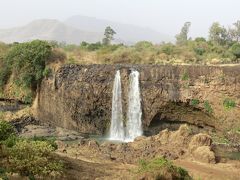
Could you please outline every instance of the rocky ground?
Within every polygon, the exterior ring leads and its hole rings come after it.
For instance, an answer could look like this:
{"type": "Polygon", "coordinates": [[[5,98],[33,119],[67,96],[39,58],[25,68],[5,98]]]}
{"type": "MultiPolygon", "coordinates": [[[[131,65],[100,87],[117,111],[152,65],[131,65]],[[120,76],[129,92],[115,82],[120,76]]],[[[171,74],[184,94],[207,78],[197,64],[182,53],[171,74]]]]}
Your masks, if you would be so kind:
{"type": "Polygon", "coordinates": [[[86,135],[60,128],[53,128],[49,126],[33,125],[30,124],[23,127],[20,132],[20,136],[30,138],[35,136],[40,137],[55,137],[58,145],[58,149],[56,152],[56,158],[64,162],[65,166],[62,179],[76,180],[89,179],[108,180],[117,179],[121,180],[132,179],[140,179],[144,177],[138,175],[137,171],[138,167],[138,163],[140,159],[144,159],[148,160],[158,157],[164,157],[173,161],[175,165],[185,168],[194,179],[211,180],[219,180],[223,179],[238,180],[240,176],[240,161],[226,159],[222,160],[216,157],[214,150],[215,145],[212,144],[212,140],[209,135],[201,133],[194,135],[188,125],[182,125],[177,131],[170,131],[166,129],[161,131],[157,135],[148,137],[143,136],[136,138],[134,142],[126,143],[113,143],[108,141],[100,142],[91,138],[88,138],[86,135]]]}
{"type": "Polygon", "coordinates": [[[110,142],[105,142],[100,144],[96,141],[92,140],[84,139],[79,140],[78,143],[70,144],[59,141],[57,142],[59,147],[58,154],[63,160],[67,162],[67,166],[70,171],[66,170],[66,176],[71,177],[71,174],[77,173],[79,175],[78,179],[137,179],[136,173],[136,169],[139,159],[150,159],[162,156],[172,160],[177,165],[187,169],[192,176],[196,179],[207,179],[211,180],[218,179],[228,179],[237,180],[240,176],[240,161],[225,161],[225,163],[218,163],[216,160],[215,154],[212,150],[212,140],[208,135],[204,134],[191,135],[188,129],[188,126],[181,126],[179,130],[173,132],[166,130],[162,131],[158,135],[150,137],[139,137],[134,142],[114,144],[110,142]]]}
{"type": "MultiPolygon", "coordinates": [[[[179,129],[175,131],[171,131],[167,129],[160,131],[157,135],[146,137],[144,136],[136,138],[134,142],[126,143],[113,143],[108,141],[100,142],[89,137],[85,134],[78,133],[74,131],[64,129],[59,127],[55,128],[48,125],[42,125],[33,118],[32,119],[31,113],[26,113],[29,109],[25,109],[24,112],[21,111],[17,113],[7,113],[5,114],[12,123],[17,129],[20,136],[28,138],[36,137],[52,137],[56,138],[59,150],[56,151],[57,158],[65,163],[64,179],[130,179],[139,179],[137,175],[137,166],[140,159],[150,159],[158,157],[164,157],[173,161],[175,165],[180,166],[188,170],[189,174],[196,179],[218,180],[224,179],[237,180],[240,176],[240,161],[225,159],[227,158],[219,158],[215,153],[216,146],[209,135],[203,133],[195,134],[188,125],[181,125],[179,129]]],[[[229,145],[217,145],[222,148],[230,150],[233,148],[229,145]]],[[[239,146],[234,146],[234,150],[239,151],[239,146]]]]}

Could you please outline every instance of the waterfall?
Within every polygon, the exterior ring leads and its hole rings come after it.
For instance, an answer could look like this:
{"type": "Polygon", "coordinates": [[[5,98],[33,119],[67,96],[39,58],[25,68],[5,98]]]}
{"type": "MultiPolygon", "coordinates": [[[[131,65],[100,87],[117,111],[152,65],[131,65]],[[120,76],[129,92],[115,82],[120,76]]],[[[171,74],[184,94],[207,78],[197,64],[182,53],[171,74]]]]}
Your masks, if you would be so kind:
{"type": "Polygon", "coordinates": [[[112,95],[113,93],[112,102],[112,114],[111,121],[110,134],[110,138],[111,140],[115,140],[124,141],[124,128],[123,124],[122,105],[122,97],[121,84],[121,80],[120,71],[118,70],[115,75],[113,90],[112,95]]]}
{"type": "Polygon", "coordinates": [[[129,86],[128,103],[128,110],[127,114],[128,120],[126,126],[126,136],[125,140],[128,141],[132,141],[137,137],[142,135],[143,134],[142,127],[142,121],[141,116],[142,118],[141,101],[140,93],[139,80],[139,72],[134,70],[132,70],[132,71],[129,78],[130,82],[129,86]]]}
{"type": "Polygon", "coordinates": [[[110,140],[113,140],[129,142],[133,141],[136,137],[140,136],[143,134],[142,129],[142,123],[141,116],[142,118],[141,101],[140,95],[139,78],[139,72],[134,70],[132,70],[132,71],[129,78],[129,85],[128,102],[128,106],[127,119],[126,126],[124,129],[123,118],[122,101],[121,80],[120,71],[118,70],[115,75],[114,83],[113,87],[112,108],[112,113],[110,131],[110,140]]]}

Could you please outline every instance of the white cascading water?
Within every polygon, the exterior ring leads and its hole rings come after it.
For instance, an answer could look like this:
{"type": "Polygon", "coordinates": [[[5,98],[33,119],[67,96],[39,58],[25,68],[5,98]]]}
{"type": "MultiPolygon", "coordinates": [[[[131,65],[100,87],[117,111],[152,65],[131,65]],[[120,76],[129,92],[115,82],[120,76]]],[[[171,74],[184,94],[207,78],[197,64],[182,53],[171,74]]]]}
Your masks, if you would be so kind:
{"type": "Polygon", "coordinates": [[[110,140],[123,141],[124,141],[125,136],[124,133],[123,119],[122,108],[122,95],[121,84],[121,80],[120,71],[118,70],[115,75],[114,83],[113,88],[112,107],[112,113],[110,131],[110,140]]]}
{"type": "Polygon", "coordinates": [[[135,70],[132,70],[132,71],[129,78],[130,80],[129,90],[128,99],[128,115],[127,113],[128,120],[126,126],[126,134],[125,141],[132,141],[137,137],[142,135],[143,134],[142,125],[142,118],[141,99],[140,95],[139,78],[139,72],[135,70]]]}

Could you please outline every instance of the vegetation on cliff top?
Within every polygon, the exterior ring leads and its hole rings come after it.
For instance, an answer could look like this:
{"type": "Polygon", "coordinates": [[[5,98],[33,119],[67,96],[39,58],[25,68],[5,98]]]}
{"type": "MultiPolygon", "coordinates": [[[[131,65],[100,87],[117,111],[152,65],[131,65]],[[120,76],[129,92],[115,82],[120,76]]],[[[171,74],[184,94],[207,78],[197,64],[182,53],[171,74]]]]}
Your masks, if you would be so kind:
{"type": "Polygon", "coordinates": [[[45,41],[35,40],[35,41],[24,43],[16,43],[9,46],[9,49],[6,54],[2,55],[2,58],[0,64],[0,87],[2,91],[7,83],[9,83],[11,87],[14,87],[12,91],[12,95],[28,103],[32,102],[33,97],[37,88],[41,81],[44,76],[48,73],[46,69],[46,64],[49,63],[52,51],[52,47],[49,43],[45,41]]]}
{"type": "MultiPolygon", "coordinates": [[[[61,63],[94,64],[117,64],[121,63],[146,64],[211,64],[234,63],[238,63],[240,59],[240,21],[236,21],[231,28],[227,29],[216,22],[212,24],[209,30],[209,36],[208,40],[202,37],[199,37],[194,39],[190,38],[188,34],[191,26],[191,22],[186,22],[182,28],[179,34],[176,35],[176,44],[163,42],[159,44],[152,44],[151,42],[143,41],[131,46],[127,46],[122,44],[110,44],[116,33],[111,27],[106,27],[103,42],[89,43],[83,42],[79,45],[68,45],[64,43],[52,42],[37,40],[30,42],[8,44],[0,43],[0,95],[11,96],[9,97],[19,99],[28,103],[32,102],[37,89],[43,78],[51,74],[50,63],[56,60],[61,60],[61,63]]],[[[189,78],[185,75],[182,80],[186,80],[189,78]]]]}

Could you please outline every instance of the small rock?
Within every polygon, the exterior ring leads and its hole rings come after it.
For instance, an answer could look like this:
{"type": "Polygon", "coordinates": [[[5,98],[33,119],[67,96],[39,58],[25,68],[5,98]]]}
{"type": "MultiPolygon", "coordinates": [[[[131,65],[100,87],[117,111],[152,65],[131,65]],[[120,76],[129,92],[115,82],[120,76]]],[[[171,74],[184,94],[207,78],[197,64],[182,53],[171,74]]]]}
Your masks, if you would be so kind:
{"type": "Polygon", "coordinates": [[[95,149],[99,148],[99,144],[94,140],[90,140],[88,143],[88,147],[95,148],[93,149],[97,148],[95,149]]]}
{"type": "Polygon", "coordinates": [[[138,137],[137,137],[133,140],[135,141],[139,141],[147,139],[146,138],[146,136],[140,136],[138,137]]]}

